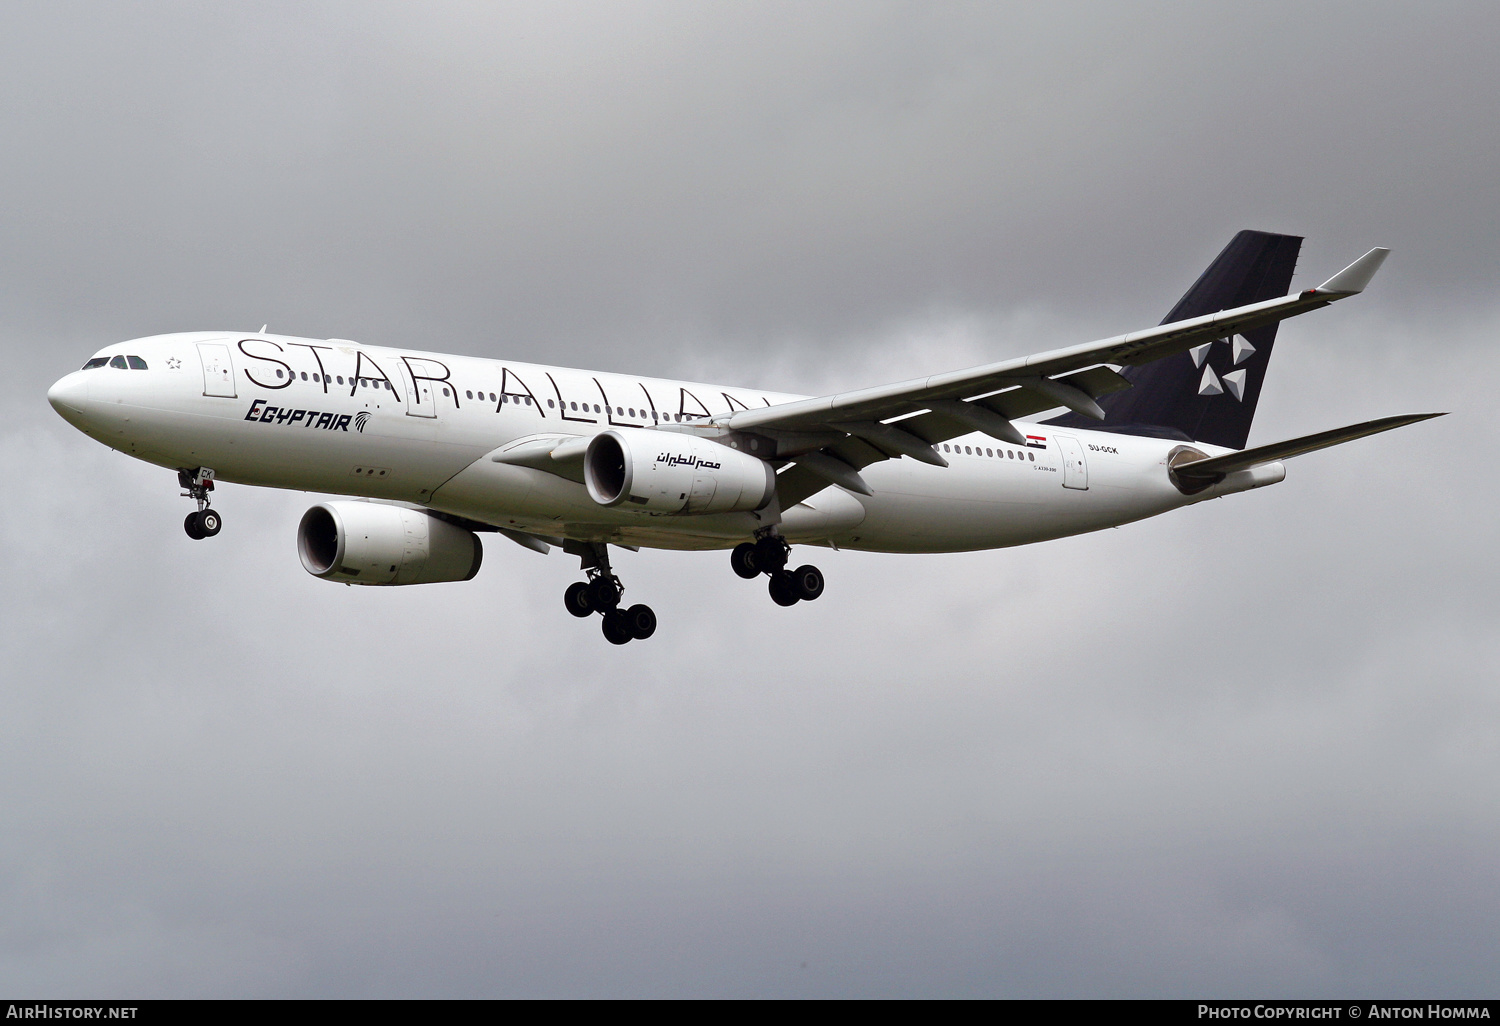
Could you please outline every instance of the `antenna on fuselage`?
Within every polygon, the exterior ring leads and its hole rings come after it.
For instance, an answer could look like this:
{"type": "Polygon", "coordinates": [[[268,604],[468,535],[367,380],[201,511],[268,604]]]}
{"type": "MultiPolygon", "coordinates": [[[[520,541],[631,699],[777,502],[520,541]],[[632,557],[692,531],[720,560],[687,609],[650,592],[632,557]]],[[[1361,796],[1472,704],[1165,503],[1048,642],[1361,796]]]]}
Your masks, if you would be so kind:
{"type": "Polygon", "coordinates": [[[263,335],[267,333],[268,324],[263,324],[262,328],[261,328],[259,333],[263,335]]]}

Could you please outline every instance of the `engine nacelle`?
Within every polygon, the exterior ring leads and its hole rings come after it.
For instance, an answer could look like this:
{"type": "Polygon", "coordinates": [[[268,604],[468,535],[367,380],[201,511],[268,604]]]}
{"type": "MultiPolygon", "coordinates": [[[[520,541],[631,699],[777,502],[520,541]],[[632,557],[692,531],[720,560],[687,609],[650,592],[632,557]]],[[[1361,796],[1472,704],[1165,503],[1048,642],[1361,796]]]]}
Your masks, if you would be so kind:
{"type": "Polygon", "coordinates": [[[298,527],[298,550],[304,568],[312,575],[330,581],[367,585],[401,585],[471,580],[478,572],[482,559],[482,545],[477,535],[419,510],[379,503],[352,501],[335,501],[317,504],[305,513],[298,527]]]}
{"type": "Polygon", "coordinates": [[[694,435],[665,431],[626,428],[608,430],[591,438],[584,460],[585,484],[590,495],[599,505],[671,514],[700,514],[750,511],[762,508],[771,500],[777,479],[770,464],[754,456],[694,435]]]}

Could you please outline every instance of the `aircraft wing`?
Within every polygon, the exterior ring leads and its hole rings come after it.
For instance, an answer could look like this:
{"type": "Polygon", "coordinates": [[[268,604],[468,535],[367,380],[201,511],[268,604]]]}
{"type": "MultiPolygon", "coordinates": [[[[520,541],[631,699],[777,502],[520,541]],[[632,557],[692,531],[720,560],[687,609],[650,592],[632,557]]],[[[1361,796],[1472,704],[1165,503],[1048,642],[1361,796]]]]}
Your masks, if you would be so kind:
{"type": "Polygon", "coordinates": [[[727,428],[770,437],[777,442],[776,456],[796,463],[779,474],[778,492],[783,509],[833,483],[868,493],[857,471],[873,462],[905,455],[942,467],[948,464],[932,445],[976,430],[1021,446],[1025,438],[1011,420],[1061,406],[1097,420],[1105,416],[1095,399],[1131,386],[1113,367],[1146,363],[1314,310],[1363,291],[1390,251],[1375,247],[1315,289],[1050,352],[882,386],[728,414],[713,419],[727,428]]]}

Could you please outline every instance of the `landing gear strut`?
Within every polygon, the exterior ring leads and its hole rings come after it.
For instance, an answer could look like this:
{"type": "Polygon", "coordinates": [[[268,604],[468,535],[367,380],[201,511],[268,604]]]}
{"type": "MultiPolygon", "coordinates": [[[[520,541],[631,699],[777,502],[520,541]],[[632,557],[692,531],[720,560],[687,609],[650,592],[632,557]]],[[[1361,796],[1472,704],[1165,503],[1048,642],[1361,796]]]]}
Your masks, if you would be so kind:
{"type": "Polygon", "coordinates": [[[644,640],[653,634],[657,625],[656,613],[648,606],[640,603],[621,610],[619,603],[624,589],[610,567],[605,543],[587,543],[579,553],[589,580],[574,583],[567,588],[564,597],[565,606],[572,615],[582,618],[597,612],[602,616],[602,633],[611,644],[622,645],[632,640],[644,640]]]}
{"type": "Polygon", "coordinates": [[[825,581],[820,570],[809,564],[789,571],[785,568],[790,556],[790,545],[778,535],[769,532],[759,536],[754,542],[741,543],[731,552],[731,565],[736,575],[750,580],[763,573],[769,577],[769,592],[773,601],[782,606],[790,606],[799,601],[812,601],[822,595],[825,581]]]}
{"type": "Polygon", "coordinates": [[[214,487],[214,470],[201,467],[191,471],[185,470],[178,471],[179,485],[187,490],[182,495],[195,499],[198,509],[187,515],[184,524],[185,531],[189,537],[195,540],[216,536],[222,528],[222,519],[219,513],[209,508],[209,493],[214,487]]]}

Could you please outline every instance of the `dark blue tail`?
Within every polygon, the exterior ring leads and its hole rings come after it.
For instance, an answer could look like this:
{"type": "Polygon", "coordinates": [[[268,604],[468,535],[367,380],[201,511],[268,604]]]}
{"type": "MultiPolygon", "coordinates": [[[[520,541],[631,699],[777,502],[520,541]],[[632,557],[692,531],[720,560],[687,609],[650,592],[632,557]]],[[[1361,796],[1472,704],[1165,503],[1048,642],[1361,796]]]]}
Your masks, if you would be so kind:
{"type": "MultiPolygon", "coordinates": [[[[1045,422],[1054,425],[1197,441],[1237,449],[1245,447],[1278,327],[1274,324],[1235,338],[1122,371],[1133,387],[1098,400],[1107,417],[1102,423],[1072,412],[1045,422]]],[[[1287,295],[1303,238],[1248,230],[1239,232],[1166,316],[1164,324],[1287,295]]]]}

